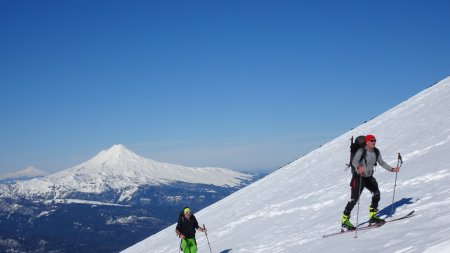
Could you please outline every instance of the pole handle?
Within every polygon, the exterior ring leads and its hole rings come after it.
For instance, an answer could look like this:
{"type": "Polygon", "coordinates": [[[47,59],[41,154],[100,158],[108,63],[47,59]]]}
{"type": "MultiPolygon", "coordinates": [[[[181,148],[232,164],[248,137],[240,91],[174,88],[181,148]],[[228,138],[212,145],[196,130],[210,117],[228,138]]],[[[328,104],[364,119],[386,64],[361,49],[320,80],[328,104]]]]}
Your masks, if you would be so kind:
{"type": "Polygon", "coordinates": [[[398,153],[398,160],[397,167],[401,167],[403,163],[402,157],[400,153],[398,153]]]}

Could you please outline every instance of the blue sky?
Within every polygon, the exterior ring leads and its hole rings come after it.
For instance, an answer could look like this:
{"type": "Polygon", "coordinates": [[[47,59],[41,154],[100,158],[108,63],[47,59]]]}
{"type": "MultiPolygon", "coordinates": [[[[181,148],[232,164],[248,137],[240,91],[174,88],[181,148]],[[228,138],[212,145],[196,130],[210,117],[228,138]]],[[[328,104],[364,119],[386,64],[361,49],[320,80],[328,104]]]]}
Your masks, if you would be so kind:
{"type": "Polygon", "coordinates": [[[22,169],[30,165],[52,172],[68,168],[87,160],[98,152],[115,144],[123,144],[143,157],[191,166],[214,166],[242,170],[271,170],[280,167],[363,122],[376,116],[450,75],[450,1],[158,1],[0,1],[0,173],[22,169]]]}

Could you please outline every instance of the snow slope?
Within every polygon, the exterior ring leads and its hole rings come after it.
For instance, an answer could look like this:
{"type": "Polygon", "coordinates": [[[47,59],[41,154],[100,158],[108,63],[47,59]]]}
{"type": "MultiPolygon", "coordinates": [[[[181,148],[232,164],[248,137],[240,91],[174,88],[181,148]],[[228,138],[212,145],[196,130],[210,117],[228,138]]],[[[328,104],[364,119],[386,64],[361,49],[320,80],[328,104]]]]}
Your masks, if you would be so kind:
{"type": "MultiPolygon", "coordinates": [[[[383,252],[434,252],[450,252],[450,78],[447,78],[372,120],[344,134],[271,174],[197,213],[196,216],[200,224],[206,224],[209,239],[213,252],[227,253],[246,252],[383,252]],[[382,158],[392,166],[396,165],[398,151],[402,154],[404,163],[398,176],[393,216],[399,216],[416,209],[416,215],[411,218],[387,224],[379,228],[359,232],[357,240],[352,233],[322,239],[323,234],[335,232],[340,229],[341,214],[350,196],[350,172],[344,170],[348,161],[350,137],[363,134],[373,134],[378,138],[377,147],[381,150],[382,158]]],[[[174,226],[172,226],[123,251],[125,253],[137,253],[144,252],[163,253],[178,252],[179,241],[174,232],[174,226]]],[[[389,216],[391,212],[395,174],[387,171],[379,166],[375,173],[381,192],[380,210],[384,216],[389,216]]],[[[366,189],[362,194],[360,205],[360,221],[367,221],[371,195],[366,189]]],[[[209,252],[205,234],[197,234],[199,252],[209,252]]],[[[356,206],[352,214],[352,222],[356,223],[356,206]]]]}
{"type": "MultiPolygon", "coordinates": [[[[79,165],[43,178],[34,179],[27,181],[18,182],[10,186],[12,194],[30,198],[37,196],[56,199],[60,198],[64,198],[69,194],[76,192],[97,194],[111,190],[121,193],[119,201],[128,200],[143,185],[163,185],[178,181],[180,182],[208,184],[225,187],[234,187],[240,185],[243,181],[251,178],[251,175],[221,168],[194,168],[159,162],[149,159],[141,157],[122,145],[114,145],[109,149],[101,152],[91,159],[79,165]]],[[[3,192],[0,196],[9,193],[3,192]]]]}

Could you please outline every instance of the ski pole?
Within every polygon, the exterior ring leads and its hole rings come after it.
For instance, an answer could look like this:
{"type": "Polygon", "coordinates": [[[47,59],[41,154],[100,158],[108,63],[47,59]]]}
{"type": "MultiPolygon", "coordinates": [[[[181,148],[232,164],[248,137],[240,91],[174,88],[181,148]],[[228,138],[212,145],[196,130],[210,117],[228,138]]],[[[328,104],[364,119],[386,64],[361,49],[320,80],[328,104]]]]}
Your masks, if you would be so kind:
{"type": "MultiPolygon", "coordinates": [[[[396,187],[397,178],[398,172],[396,172],[395,179],[394,189],[393,193],[392,204],[391,217],[394,213],[394,202],[396,187]]],[[[398,153],[398,158],[397,165],[398,169],[403,163],[402,158],[400,153],[398,153]]]]}
{"type": "Polygon", "coordinates": [[[178,246],[179,252],[180,253],[181,253],[182,241],[181,239],[180,241],[180,245],[178,246]]]}
{"type": "MultiPolygon", "coordinates": [[[[357,213],[357,217],[356,226],[358,226],[359,222],[359,211],[361,194],[362,178],[362,172],[360,175],[359,188],[359,192],[358,196],[359,194],[358,200],[357,213]]],[[[355,237],[353,238],[358,238],[358,229],[355,229],[355,237]]]]}
{"type": "MultiPolygon", "coordinates": [[[[209,247],[211,253],[212,253],[211,247],[210,244],[207,233],[205,230],[205,233],[209,247]]],[[[203,229],[206,230],[205,226],[205,224],[203,224],[203,229]]]]}

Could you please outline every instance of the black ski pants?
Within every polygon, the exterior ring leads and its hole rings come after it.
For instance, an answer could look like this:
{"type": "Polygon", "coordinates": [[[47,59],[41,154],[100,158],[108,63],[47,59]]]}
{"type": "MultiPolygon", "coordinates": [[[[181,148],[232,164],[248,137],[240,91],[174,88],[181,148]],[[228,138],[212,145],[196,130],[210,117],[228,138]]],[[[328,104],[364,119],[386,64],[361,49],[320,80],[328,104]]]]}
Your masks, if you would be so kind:
{"type": "Polygon", "coordinates": [[[350,183],[351,191],[351,198],[345,207],[344,214],[349,216],[352,210],[357,203],[360,196],[364,188],[367,188],[372,194],[372,200],[371,207],[376,209],[378,208],[378,204],[380,200],[380,193],[377,181],[373,176],[367,177],[362,177],[359,175],[353,175],[350,183]],[[361,192],[359,190],[361,189],[361,192]],[[361,183],[361,188],[360,187],[361,183]]]}

